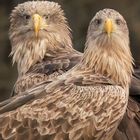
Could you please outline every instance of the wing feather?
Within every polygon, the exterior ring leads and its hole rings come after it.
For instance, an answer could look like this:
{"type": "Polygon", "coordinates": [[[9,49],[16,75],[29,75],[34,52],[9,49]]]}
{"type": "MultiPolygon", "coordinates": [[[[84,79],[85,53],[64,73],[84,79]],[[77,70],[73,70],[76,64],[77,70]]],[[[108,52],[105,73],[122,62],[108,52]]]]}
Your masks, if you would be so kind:
{"type": "Polygon", "coordinates": [[[12,95],[18,94],[27,90],[31,88],[33,88],[37,86],[38,84],[43,82],[43,81],[47,82],[46,81],[50,82],[52,81],[58,76],[64,73],[70,69],[74,66],[80,61],[82,54],[74,50],[71,52],[65,52],[65,54],[58,53],[58,56],[52,57],[46,57],[40,62],[31,67],[28,72],[24,75],[18,78],[16,82],[13,91],[15,92],[12,95]]]}
{"type": "Polygon", "coordinates": [[[140,64],[138,63],[136,63],[135,69],[135,73],[133,75],[131,84],[130,89],[130,97],[129,97],[127,110],[114,136],[113,140],[140,140],[140,101],[139,103],[140,99],[140,64]]]}
{"type": "Polygon", "coordinates": [[[58,81],[52,83],[47,86],[44,91],[44,96],[33,101],[16,109],[16,110],[6,113],[2,114],[0,117],[0,122],[2,122],[0,128],[0,132],[3,139],[18,139],[26,137],[26,139],[30,140],[35,138],[42,139],[48,138],[54,140],[63,140],[67,139],[71,140],[90,139],[102,140],[103,139],[108,140],[113,134],[118,125],[119,121],[121,120],[125,110],[127,101],[126,100],[126,94],[124,90],[120,86],[108,85],[101,84],[92,86],[92,85],[86,86],[82,85],[78,86],[72,83],[66,82],[61,80],[60,85],[58,81]]]}
{"type": "Polygon", "coordinates": [[[131,98],[129,98],[129,100],[127,110],[122,121],[121,122],[116,133],[115,132],[114,139],[112,140],[119,140],[117,139],[122,140],[139,140],[140,138],[139,131],[140,133],[140,104],[133,99],[131,98]]]}

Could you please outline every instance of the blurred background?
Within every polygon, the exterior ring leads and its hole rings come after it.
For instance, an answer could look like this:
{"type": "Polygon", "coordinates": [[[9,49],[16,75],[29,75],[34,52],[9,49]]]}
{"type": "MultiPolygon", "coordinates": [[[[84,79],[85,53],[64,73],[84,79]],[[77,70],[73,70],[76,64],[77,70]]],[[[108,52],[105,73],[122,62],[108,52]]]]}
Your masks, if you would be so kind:
{"type": "MultiPolygon", "coordinates": [[[[72,30],[74,48],[75,48],[80,51],[83,51],[86,35],[88,25],[91,19],[95,14],[98,10],[105,8],[112,8],[118,11],[124,16],[127,21],[129,28],[130,32],[131,46],[132,54],[136,61],[140,61],[140,0],[103,0],[52,0],[56,2],[57,2],[61,5],[65,12],[68,19],[69,24],[72,30]]],[[[11,59],[12,58],[8,57],[11,50],[11,48],[10,43],[8,38],[9,20],[9,16],[11,12],[12,9],[18,4],[26,1],[28,0],[0,0],[0,100],[2,100],[8,98],[17,77],[16,65],[12,67],[11,59]]]]}

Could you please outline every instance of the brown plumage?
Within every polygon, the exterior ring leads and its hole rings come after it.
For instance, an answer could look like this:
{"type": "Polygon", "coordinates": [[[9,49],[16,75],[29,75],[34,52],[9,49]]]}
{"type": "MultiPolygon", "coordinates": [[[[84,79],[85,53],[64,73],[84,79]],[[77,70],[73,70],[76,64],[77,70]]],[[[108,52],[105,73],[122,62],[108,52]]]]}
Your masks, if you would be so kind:
{"type": "MultiPolygon", "coordinates": [[[[131,95],[139,97],[137,96],[140,95],[140,63],[139,62],[135,62],[134,71],[133,76],[131,82],[130,91],[131,95]]],[[[140,99],[139,100],[140,102],[140,99]]]]}
{"type": "Polygon", "coordinates": [[[64,17],[64,13],[60,6],[56,2],[42,1],[34,1],[30,2],[26,2],[17,6],[12,12],[10,19],[11,22],[9,34],[12,47],[11,55],[13,56],[13,63],[17,62],[18,72],[18,79],[14,87],[14,93],[16,94],[24,91],[30,88],[34,87],[39,83],[47,80],[50,81],[59,75],[65,72],[74,66],[80,59],[81,53],[76,51],[72,48],[72,44],[70,30],[66,18],[64,17]]]}
{"type": "Polygon", "coordinates": [[[127,109],[122,121],[121,122],[114,136],[113,140],[139,140],[140,138],[140,64],[138,63],[135,64],[137,65],[133,68],[135,69],[132,79],[130,89],[130,97],[129,97],[127,109]]]}
{"type": "Polygon", "coordinates": [[[29,140],[33,139],[64,140],[68,139],[73,140],[111,140],[126,110],[130,80],[132,75],[132,64],[133,60],[130,52],[129,43],[128,31],[126,23],[122,16],[116,11],[109,9],[105,9],[98,12],[92,20],[89,26],[85,51],[81,61],[77,65],[48,85],[47,86],[43,85],[29,91],[27,97],[35,97],[35,100],[31,100],[27,104],[20,107],[15,110],[1,114],[0,119],[1,124],[0,129],[1,139],[24,139],[29,140]]]}
{"type": "MultiPolygon", "coordinates": [[[[42,56],[43,59],[39,59],[39,60],[35,65],[33,62],[33,66],[30,67],[28,71],[22,74],[17,81],[15,85],[15,92],[18,93],[32,87],[45,80],[45,84],[51,82],[55,76],[59,75],[73,67],[81,58],[81,54],[71,49],[71,40],[69,31],[67,30],[68,35],[64,46],[67,46],[62,50],[60,45],[56,45],[57,49],[53,49],[53,46],[51,49],[55,52],[47,51],[51,54],[49,55],[44,57],[42,56]]],[[[28,39],[30,39],[30,41],[34,41],[26,32],[22,31],[27,28],[23,27],[27,24],[23,21],[23,17],[25,21],[26,16],[30,16],[35,13],[31,13],[30,14],[29,7],[32,12],[37,8],[39,8],[39,13],[41,10],[42,4],[47,4],[47,7],[45,7],[45,10],[51,9],[52,6],[54,10],[56,10],[59,16],[60,13],[60,19],[62,18],[66,19],[63,16],[63,12],[60,7],[60,6],[55,3],[51,2],[36,2],[27,2],[31,4],[28,7],[26,3],[18,6],[13,12],[11,16],[11,28],[10,30],[11,42],[15,40],[16,36],[23,38],[27,36],[28,35],[28,39]],[[15,25],[15,24],[17,20],[22,20],[20,21],[24,24],[17,25],[15,25]],[[20,19],[16,18],[16,14],[21,15],[20,19]],[[14,32],[15,36],[14,39],[12,36],[14,32]],[[33,4],[37,4],[37,6],[32,6],[33,4]],[[22,28],[16,28],[22,26],[22,28]],[[29,12],[29,13],[26,13],[26,11],[29,12]],[[20,33],[19,34],[15,34],[16,33],[20,33]],[[56,9],[54,9],[55,6],[56,9]],[[12,27],[15,26],[15,28],[12,27]],[[19,14],[24,14],[22,15],[19,14]]],[[[128,117],[128,119],[123,119],[122,124],[120,128],[120,132],[116,134],[117,138],[118,139],[122,138],[122,139],[126,138],[139,140],[139,128],[138,130],[139,124],[139,103],[135,101],[135,99],[134,98],[133,102],[129,101],[129,103],[131,107],[127,108],[127,113],[125,118],[128,117]],[[131,129],[131,126],[127,128],[128,124],[132,125],[130,124],[135,123],[134,128],[136,125],[136,130],[131,129]]],[[[138,80],[138,74],[139,74],[137,69],[135,69],[135,74],[132,80],[130,94],[140,94],[139,90],[140,80],[138,80]]],[[[10,99],[11,102],[10,105],[7,105],[6,108],[8,107],[8,110],[25,103],[27,101],[31,99],[29,98],[24,98],[26,99],[18,100],[14,100],[10,99]]],[[[16,55],[15,54],[20,57],[19,52],[17,53],[12,52],[15,57],[14,57],[13,61],[16,58],[16,62],[22,63],[22,66],[26,69],[28,69],[28,64],[21,62],[19,62],[23,60],[15,56],[16,55]]],[[[22,52],[22,45],[19,45],[19,48],[15,48],[16,50],[20,49],[20,53],[26,53],[27,49],[27,47],[31,47],[29,45],[25,45],[25,47],[22,52]]],[[[68,28],[67,23],[68,22],[64,21],[64,26],[68,28]]],[[[33,30],[33,25],[31,24],[28,28],[33,30]]],[[[34,30],[32,33],[33,37],[35,35],[34,30]]],[[[5,107],[0,111],[5,111],[5,107]]],[[[4,104],[9,102],[9,100],[5,102],[4,103],[4,104]]],[[[35,47],[40,47],[36,45],[35,43],[35,47]]],[[[53,42],[52,38],[50,38],[52,42],[53,42]]],[[[20,74],[20,69],[25,70],[20,68],[19,72],[20,74]]],[[[26,41],[26,37],[24,40],[26,41]]],[[[12,45],[13,47],[14,49],[14,45],[12,45]]],[[[62,35],[61,33],[58,34],[62,35]]],[[[33,48],[31,49],[34,49],[34,45],[33,48]]],[[[21,41],[20,38],[19,41],[21,41]]]]}

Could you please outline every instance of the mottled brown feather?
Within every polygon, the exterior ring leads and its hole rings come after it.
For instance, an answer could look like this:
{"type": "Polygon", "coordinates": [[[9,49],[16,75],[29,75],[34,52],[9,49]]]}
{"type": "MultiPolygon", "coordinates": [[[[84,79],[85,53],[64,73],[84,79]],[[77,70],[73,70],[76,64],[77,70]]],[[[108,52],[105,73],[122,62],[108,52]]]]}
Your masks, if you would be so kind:
{"type": "Polygon", "coordinates": [[[58,76],[64,73],[70,69],[74,66],[80,61],[82,54],[74,50],[69,50],[64,53],[66,54],[59,52],[57,53],[59,54],[52,57],[49,57],[43,60],[43,61],[36,64],[32,66],[26,74],[18,78],[17,82],[15,84],[14,88],[14,92],[15,94],[23,92],[31,88],[33,88],[39,84],[45,81],[45,84],[48,80],[48,83],[53,81],[58,76]]]}
{"type": "MultiPolygon", "coordinates": [[[[130,81],[132,74],[132,61],[131,53],[129,47],[129,43],[128,30],[125,21],[119,13],[113,10],[109,9],[105,9],[98,12],[91,22],[89,27],[87,40],[85,52],[81,60],[77,65],[67,72],[46,86],[39,88],[32,89],[28,92],[26,97],[33,96],[32,100],[26,104],[10,112],[6,112],[0,115],[0,122],[3,122],[0,128],[0,134],[3,139],[24,139],[25,137],[29,140],[34,139],[38,139],[67,140],[65,139],[74,140],[88,140],[92,139],[97,140],[111,140],[126,110],[127,103],[128,99],[128,90],[130,81]],[[118,35],[114,35],[112,40],[101,38],[93,31],[96,29],[96,25],[94,23],[95,19],[102,16],[103,20],[110,17],[113,21],[117,17],[121,18],[123,24],[122,28],[117,28],[116,32],[118,35]],[[115,46],[113,45],[114,39],[118,39],[115,42],[115,46]],[[123,35],[123,39],[119,35],[123,35]],[[108,56],[105,60],[105,56],[108,56]],[[119,72],[122,70],[122,73],[119,72]],[[103,47],[107,47],[106,49],[103,47]]],[[[98,31],[103,28],[97,28],[98,31]]],[[[102,33],[106,36],[108,34],[102,33]]]]}
{"type": "MultiPolygon", "coordinates": [[[[38,131],[39,135],[38,139],[41,139],[43,136],[48,137],[52,134],[52,139],[60,140],[60,135],[63,140],[67,138],[71,140],[84,139],[97,139],[102,140],[103,137],[106,140],[112,136],[111,132],[116,130],[117,125],[114,129],[115,122],[122,118],[121,114],[125,111],[121,108],[125,108],[126,104],[125,95],[126,97],[125,91],[121,87],[112,85],[111,81],[108,79],[108,85],[98,82],[96,86],[96,75],[92,75],[95,79],[93,77],[89,85],[82,85],[84,81],[82,77],[81,84],[81,86],[74,85],[74,82],[69,80],[69,76],[64,80],[60,79],[60,81],[53,82],[53,83],[46,87],[45,86],[46,91],[42,89],[42,94],[45,94],[45,96],[25,105],[14,111],[4,114],[5,118],[4,121],[2,116],[0,119],[3,123],[0,128],[3,139],[8,139],[6,138],[11,137],[18,138],[21,133],[23,138],[26,137],[26,139],[34,139],[35,135],[32,131],[38,131]],[[115,106],[115,112],[110,112],[115,106]],[[4,126],[8,123],[8,127],[4,126]],[[16,132],[12,131],[16,128],[16,132]],[[6,132],[3,128],[6,127],[6,132]],[[29,129],[34,129],[30,132],[29,129]],[[106,132],[108,134],[106,137],[106,132]],[[110,95],[113,93],[113,96],[110,95]],[[38,115],[38,111],[40,112],[38,115]],[[61,135],[57,134],[61,133],[61,135]],[[102,98],[99,97],[102,96],[102,98]]],[[[85,78],[90,76],[82,74],[80,76],[85,78]]]]}
{"type": "Polygon", "coordinates": [[[36,86],[36,85],[45,81],[49,82],[55,79],[57,76],[62,74],[74,66],[79,61],[81,54],[72,48],[72,45],[70,29],[68,25],[67,20],[64,15],[64,13],[60,5],[54,2],[44,1],[30,1],[18,5],[12,12],[10,18],[10,27],[9,34],[12,47],[11,54],[13,57],[13,63],[17,62],[18,74],[18,78],[15,84],[12,95],[18,94],[36,86]],[[35,36],[34,26],[34,22],[33,18],[34,14],[37,14],[42,18],[38,37],[35,36]],[[26,19],[26,17],[27,16],[30,18],[26,19]],[[44,17],[48,17],[47,19],[44,17]]]}
{"type": "MultiPolygon", "coordinates": [[[[107,138],[102,135],[98,129],[98,133],[94,127],[93,127],[91,118],[89,121],[93,128],[89,127],[85,127],[89,124],[77,120],[75,113],[80,113],[76,111],[74,114],[75,104],[70,108],[67,106],[74,102],[67,102],[66,101],[70,101],[68,93],[74,94],[74,101],[76,96],[71,90],[76,86],[78,87],[83,86],[81,94],[82,94],[80,99],[78,95],[78,99],[77,102],[79,107],[83,106],[85,100],[81,102],[82,98],[87,98],[90,104],[94,96],[92,94],[88,97],[83,95],[87,89],[88,90],[94,92],[95,89],[92,87],[96,87],[101,94],[100,89],[97,88],[102,85],[106,85],[106,87],[112,87],[113,93],[115,84],[112,80],[100,75],[87,75],[90,73],[81,73],[83,74],[73,77],[68,77],[66,81],[60,79],[58,87],[51,87],[51,89],[48,93],[50,95],[44,95],[47,93],[42,93],[46,98],[46,102],[42,99],[38,99],[36,98],[41,98],[41,96],[34,96],[30,99],[36,99],[37,100],[33,102],[28,99],[29,102],[25,105],[16,110],[9,113],[10,114],[6,113],[7,117],[2,118],[1,122],[2,126],[0,130],[6,138],[7,136],[11,139],[24,139],[25,136],[28,139],[59,139],[96,139],[89,136],[93,133],[96,138],[96,134],[100,140],[107,138]],[[43,115],[44,113],[51,116],[48,117],[55,117],[55,120],[50,119],[49,121],[37,122],[37,118],[35,120],[30,117],[31,113],[27,113],[30,109],[33,114],[33,116],[38,118],[38,112],[36,115],[35,110],[43,115]],[[41,135],[38,133],[38,129],[39,125],[41,125],[41,135]],[[45,112],[42,108],[38,109],[37,106],[41,106],[45,107],[45,112]],[[77,123],[82,123],[82,128],[78,127],[77,123]],[[10,128],[17,128],[17,132],[15,132],[10,128]],[[23,115],[28,116],[27,119],[23,119],[23,115]],[[66,105],[65,104],[60,105],[60,100],[62,100],[62,104],[66,102],[66,105]],[[49,92],[51,91],[55,92],[52,94],[49,92]],[[56,94],[59,91],[60,95],[56,94]],[[42,135],[42,134],[49,133],[46,135],[42,135]],[[75,116],[71,116],[73,113],[75,116]],[[6,126],[8,122],[9,126],[6,126]],[[68,111],[73,111],[72,113],[68,111]],[[73,129],[75,130],[73,134],[73,129]],[[12,136],[12,131],[14,132],[12,136]],[[24,108],[25,110],[25,115],[24,112],[24,108]],[[76,124],[76,126],[73,125],[76,124]]],[[[131,124],[134,123],[133,127],[139,129],[139,122],[140,118],[139,111],[139,104],[130,98],[128,106],[127,111],[119,127],[115,136],[115,140],[119,140],[123,139],[124,140],[129,137],[129,138],[139,140],[138,131],[134,131],[131,128],[131,124]],[[121,127],[128,124],[128,127],[121,127]]],[[[43,64],[43,68],[41,67],[43,62],[41,62],[31,69],[31,71],[42,73],[52,73],[52,69],[61,68],[63,67],[60,63],[56,64],[58,62],[52,64],[48,63],[43,64]],[[51,69],[46,69],[45,64],[49,68],[51,69]]],[[[77,62],[78,61],[71,61],[68,64],[69,59],[65,58],[66,63],[64,63],[64,67],[64,71],[71,68],[67,66],[72,64],[72,68],[77,62]]],[[[99,100],[99,103],[106,108],[106,102],[99,100]]],[[[96,115],[100,115],[104,112],[98,110],[96,115]]],[[[39,92],[41,92],[47,87],[43,86],[39,92]]],[[[87,102],[86,105],[85,112],[89,111],[89,108],[87,108],[87,102]]],[[[117,101],[119,100],[115,100],[114,104],[118,104],[117,101]]],[[[27,94],[34,93],[32,90],[27,94]]],[[[80,54],[76,57],[79,58],[80,60],[80,54]]],[[[120,86],[117,86],[117,87],[119,91],[120,86]]],[[[96,104],[95,106],[94,111],[96,110],[96,104]]],[[[49,90],[50,86],[46,89],[49,90]]],[[[117,116],[114,112],[115,117],[113,119],[117,116]]],[[[37,91],[35,88],[35,94],[37,91]]],[[[24,94],[23,94],[19,96],[24,96],[24,94]]],[[[85,113],[82,117],[87,114],[85,113]]],[[[105,94],[105,99],[107,98],[105,94]]],[[[23,104],[27,102],[25,101],[23,104]]],[[[107,140],[109,140],[108,136],[107,140]]],[[[133,81],[132,84],[133,86],[133,81]]],[[[116,130],[111,130],[114,131],[116,130]]]]}
{"type": "Polygon", "coordinates": [[[127,110],[122,121],[121,122],[114,136],[113,140],[139,140],[140,138],[140,107],[140,64],[137,62],[134,68],[135,70],[133,75],[131,84],[130,89],[130,97],[129,97],[127,110]]]}

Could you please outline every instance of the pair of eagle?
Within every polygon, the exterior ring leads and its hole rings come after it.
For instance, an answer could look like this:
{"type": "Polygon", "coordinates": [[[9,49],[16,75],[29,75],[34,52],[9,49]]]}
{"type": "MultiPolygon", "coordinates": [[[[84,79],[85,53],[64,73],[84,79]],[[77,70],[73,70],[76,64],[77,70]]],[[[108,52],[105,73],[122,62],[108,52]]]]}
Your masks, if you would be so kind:
{"type": "Polygon", "coordinates": [[[140,140],[140,115],[139,104],[135,99],[131,97],[132,92],[129,93],[129,87],[132,78],[132,87],[136,94],[138,89],[137,85],[139,81],[138,79],[139,73],[136,71],[132,77],[133,69],[133,60],[129,46],[129,33],[126,22],[122,16],[117,11],[110,9],[105,9],[101,10],[94,16],[89,25],[87,35],[84,54],[81,53],[73,49],[72,44],[70,30],[62,9],[57,3],[45,1],[33,1],[20,4],[13,10],[10,18],[11,24],[9,33],[12,47],[11,55],[13,56],[13,63],[17,63],[19,77],[14,87],[14,96],[0,103],[0,139],[5,140],[113,140],[140,140]]]}

